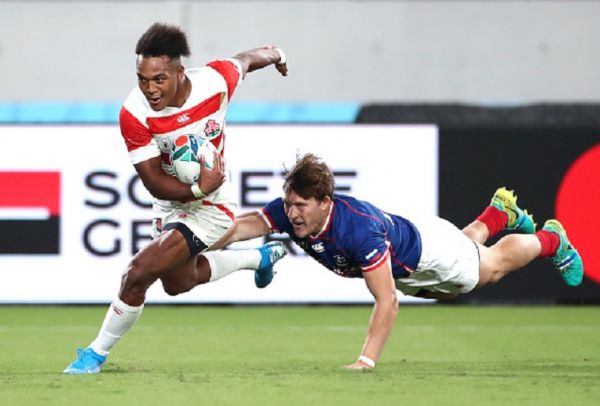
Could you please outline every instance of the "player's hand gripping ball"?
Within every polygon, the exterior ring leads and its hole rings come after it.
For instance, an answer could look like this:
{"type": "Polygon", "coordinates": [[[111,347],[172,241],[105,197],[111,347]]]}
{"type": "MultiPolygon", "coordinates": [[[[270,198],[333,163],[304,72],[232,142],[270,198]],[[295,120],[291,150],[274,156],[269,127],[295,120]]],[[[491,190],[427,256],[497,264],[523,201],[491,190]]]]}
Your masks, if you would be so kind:
{"type": "Polygon", "coordinates": [[[176,177],[180,182],[190,184],[198,183],[200,176],[200,157],[203,156],[205,160],[204,164],[206,168],[212,170],[214,166],[215,154],[218,153],[212,143],[193,134],[178,136],[171,148],[170,156],[173,170],[176,177]]]}

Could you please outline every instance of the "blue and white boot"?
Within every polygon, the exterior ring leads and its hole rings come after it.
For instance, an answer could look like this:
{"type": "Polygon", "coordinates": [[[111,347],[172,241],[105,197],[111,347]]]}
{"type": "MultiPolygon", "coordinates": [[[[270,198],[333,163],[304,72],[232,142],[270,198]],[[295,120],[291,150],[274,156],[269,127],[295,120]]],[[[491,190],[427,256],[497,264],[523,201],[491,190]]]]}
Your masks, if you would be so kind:
{"type": "Polygon", "coordinates": [[[259,288],[264,288],[270,284],[274,276],[273,265],[278,261],[285,256],[286,252],[283,243],[279,241],[271,241],[258,249],[261,254],[261,260],[258,268],[255,272],[255,285],[259,288]]]}
{"type": "Polygon", "coordinates": [[[99,354],[90,348],[84,349],[77,349],[77,359],[62,372],[66,374],[95,374],[100,372],[102,364],[106,361],[107,357],[99,354]]]}

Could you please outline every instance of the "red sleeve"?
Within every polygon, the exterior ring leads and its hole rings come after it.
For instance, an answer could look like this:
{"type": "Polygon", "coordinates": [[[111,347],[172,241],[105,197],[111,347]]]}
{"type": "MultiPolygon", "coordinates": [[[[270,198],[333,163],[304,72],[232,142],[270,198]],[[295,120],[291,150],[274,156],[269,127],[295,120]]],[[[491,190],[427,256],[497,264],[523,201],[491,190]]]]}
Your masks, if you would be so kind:
{"type": "Polygon", "coordinates": [[[234,64],[232,62],[225,60],[218,60],[208,63],[207,67],[208,66],[214,69],[224,78],[227,85],[228,93],[228,102],[233,95],[239,80],[240,75],[234,64]]]}
{"type": "Polygon", "coordinates": [[[149,130],[149,129],[142,125],[139,120],[132,115],[129,111],[122,107],[120,111],[119,120],[121,132],[126,144],[128,152],[134,150],[140,147],[148,145],[152,139],[152,135],[149,130]]]}
{"type": "Polygon", "coordinates": [[[388,249],[387,248],[383,255],[378,255],[374,256],[372,261],[371,264],[367,265],[362,265],[361,263],[361,268],[362,272],[370,272],[380,267],[390,256],[390,250],[388,249]]]}

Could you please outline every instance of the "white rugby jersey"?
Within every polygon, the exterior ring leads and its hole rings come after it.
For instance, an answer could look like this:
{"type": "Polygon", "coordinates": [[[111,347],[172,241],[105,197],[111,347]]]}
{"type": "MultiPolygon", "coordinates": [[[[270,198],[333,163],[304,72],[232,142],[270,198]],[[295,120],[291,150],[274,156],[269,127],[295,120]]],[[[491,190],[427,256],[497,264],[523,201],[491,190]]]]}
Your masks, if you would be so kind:
{"type": "MultiPolygon", "coordinates": [[[[224,156],[225,140],[224,127],[228,103],[242,78],[241,67],[236,59],[225,59],[213,61],[201,68],[186,69],[185,73],[191,82],[191,93],[182,107],[166,107],[160,111],[153,111],[138,85],[132,90],[121,108],[119,120],[122,135],[125,141],[132,164],[136,164],[161,155],[162,169],[169,175],[174,175],[169,156],[169,152],[174,141],[178,136],[186,134],[195,134],[212,142],[221,155],[224,156]]],[[[224,204],[233,202],[231,187],[228,180],[219,190],[209,196],[203,204],[224,204]]],[[[155,199],[154,207],[160,211],[170,211],[183,205],[178,202],[155,199]]],[[[198,204],[197,201],[185,204],[198,204]]]]}

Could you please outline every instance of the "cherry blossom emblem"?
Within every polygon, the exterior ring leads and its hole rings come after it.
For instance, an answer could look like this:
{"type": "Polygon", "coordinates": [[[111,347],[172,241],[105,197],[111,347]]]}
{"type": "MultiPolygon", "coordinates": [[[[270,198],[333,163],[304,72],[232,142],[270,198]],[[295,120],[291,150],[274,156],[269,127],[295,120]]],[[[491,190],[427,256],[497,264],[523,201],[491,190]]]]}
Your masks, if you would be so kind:
{"type": "Polygon", "coordinates": [[[204,127],[204,132],[207,138],[212,138],[218,135],[220,131],[220,127],[218,123],[213,119],[210,119],[206,124],[205,129],[204,127]]]}

